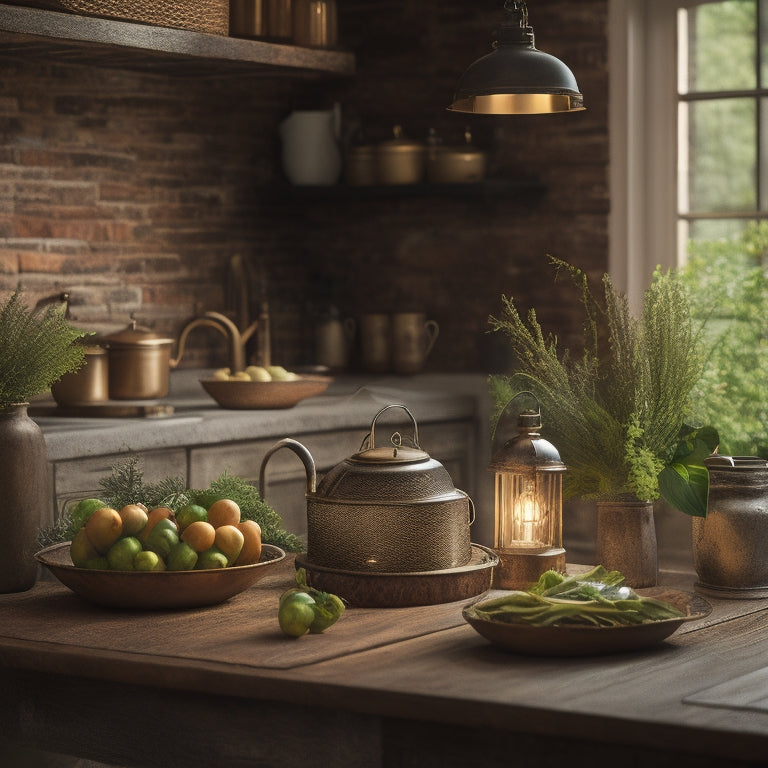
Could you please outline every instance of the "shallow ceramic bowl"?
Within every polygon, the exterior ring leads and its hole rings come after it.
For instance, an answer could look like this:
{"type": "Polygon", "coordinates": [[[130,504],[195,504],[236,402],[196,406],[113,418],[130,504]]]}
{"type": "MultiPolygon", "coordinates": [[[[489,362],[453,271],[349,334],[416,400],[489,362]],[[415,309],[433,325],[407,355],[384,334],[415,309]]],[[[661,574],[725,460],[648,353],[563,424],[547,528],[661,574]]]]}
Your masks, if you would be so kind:
{"type": "Polygon", "coordinates": [[[705,618],[711,611],[711,605],[700,596],[662,587],[636,589],[637,594],[662,600],[674,606],[683,613],[682,617],[648,622],[642,624],[612,627],[599,627],[574,625],[536,626],[498,622],[479,617],[474,610],[481,600],[465,608],[462,613],[465,619],[477,632],[496,646],[506,651],[537,656],[589,656],[638,650],[656,645],[671,635],[685,622],[705,618]]]}
{"type": "Polygon", "coordinates": [[[269,381],[265,382],[207,379],[199,380],[206,392],[222,407],[229,409],[276,409],[291,408],[304,399],[321,394],[326,390],[333,379],[325,376],[302,376],[294,381],[269,381]]]}
{"type": "Polygon", "coordinates": [[[218,604],[243,591],[265,576],[271,567],[284,559],[287,553],[273,545],[263,544],[260,562],[250,565],[204,570],[151,572],[98,570],[74,567],[70,555],[70,542],[64,542],[42,549],[35,556],[59,581],[81,597],[96,604],[110,607],[152,609],[165,608],[188,608],[218,604]]]}

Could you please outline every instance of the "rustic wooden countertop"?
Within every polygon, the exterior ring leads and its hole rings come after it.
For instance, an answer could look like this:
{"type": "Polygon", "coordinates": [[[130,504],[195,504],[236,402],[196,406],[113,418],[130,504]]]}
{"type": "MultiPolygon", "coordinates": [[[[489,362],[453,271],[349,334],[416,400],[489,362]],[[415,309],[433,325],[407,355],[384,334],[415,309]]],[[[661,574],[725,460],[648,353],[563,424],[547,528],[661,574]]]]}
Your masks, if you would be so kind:
{"type": "MultiPolygon", "coordinates": [[[[328,767],[510,765],[546,766],[557,760],[571,766],[623,761],[634,766],[764,766],[768,757],[768,603],[758,600],[717,600],[709,617],[687,623],[660,645],[642,651],[590,658],[536,658],[506,653],[490,645],[461,619],[462,602],[415,608],[351,609],[325,634],[291,639],[280,634],[276,615],[279,596],[294,580],[291,556],[250,589],[220,605],[202,609],[148,612],[95,608],[53,580],[41,581],[29,592],[0,596],[0,739],[126,766],[321,766],[328,767]]],[[[693,590],[694,574],[664,572],[662,582],[679,589],[693,590]]]]}

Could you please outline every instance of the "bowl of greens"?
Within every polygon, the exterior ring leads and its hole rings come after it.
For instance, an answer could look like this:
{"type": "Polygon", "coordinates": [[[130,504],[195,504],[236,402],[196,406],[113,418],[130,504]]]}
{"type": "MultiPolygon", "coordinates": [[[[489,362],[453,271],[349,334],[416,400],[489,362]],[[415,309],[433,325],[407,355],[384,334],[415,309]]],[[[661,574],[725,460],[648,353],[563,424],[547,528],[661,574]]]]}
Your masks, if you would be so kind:
{"type": "Polygon", "coordinates": [[[700,596],[666,587],[652,587],[636,590],[624,584],[624,576],[619,572],[597,566],[585,573],[568,576],[550,570],[526,591],[516,590],[485,598],[464,608],[463,617],[481,636],[503,650],[537,656],[586,656],[639,650],[658,644],[678,630],[683,623],[704,618],[711,612],[711,605],[700,596]]]}

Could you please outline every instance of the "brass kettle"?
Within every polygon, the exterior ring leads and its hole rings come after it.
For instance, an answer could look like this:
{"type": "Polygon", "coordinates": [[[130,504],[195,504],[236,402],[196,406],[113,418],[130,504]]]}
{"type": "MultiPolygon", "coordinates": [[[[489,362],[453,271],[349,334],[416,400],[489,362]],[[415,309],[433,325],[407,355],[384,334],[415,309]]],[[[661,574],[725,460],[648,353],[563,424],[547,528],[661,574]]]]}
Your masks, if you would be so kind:
{"type": "Polygon", "coordinates": [[[314,565],[351,571],[392,573],[430,571],[464,566],[471,560],[470,526],[474,518],[474,506],[468,494],[455,488],[447,469],[419,447],[417,422],[405,405],[390,404],[378,411],[359,451],[329,470],[318,485],[314,460],[305,446],[289,437],[278,442],[263,457],[258,484],[263,496],[265,469],[269,459],[278,449],[288,448],[297,454],[305,465],[308,533],[307,559],[314,565]],[[391,408],[402,408],[411,420],[413,431],[408,437],[395,430],[386,445],[376,445],[376,421],[391,408]]]}

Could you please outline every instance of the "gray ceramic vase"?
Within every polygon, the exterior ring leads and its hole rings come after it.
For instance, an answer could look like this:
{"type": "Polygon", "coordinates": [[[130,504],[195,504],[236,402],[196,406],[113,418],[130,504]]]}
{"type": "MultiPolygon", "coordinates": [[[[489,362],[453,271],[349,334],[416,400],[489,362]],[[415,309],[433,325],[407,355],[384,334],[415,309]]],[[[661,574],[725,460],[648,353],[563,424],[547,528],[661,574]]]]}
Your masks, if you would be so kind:
{"type": "Polygon", "coordinates": [[[692,518],[692,541],[694,566],[699,579],[696,585],[697,590],[709,595],[733,598],[753,598],[768,597],[768,460],[752,457],[734,457],[714,455],[704,460],[709,472],[710,486],[706,518],[692,518]]]}
{"type": "Polygon", "coordinates": [[[0,409],[0,496],[2,500],[0,507],[0,593],[22,592],[30,588],[36,583],[38,568],[34,555],[38,547],[38,535],[44,509],[49,500],[49,474],[45,441],[40,427],[27,415],[27,403],[0,409]]]}

